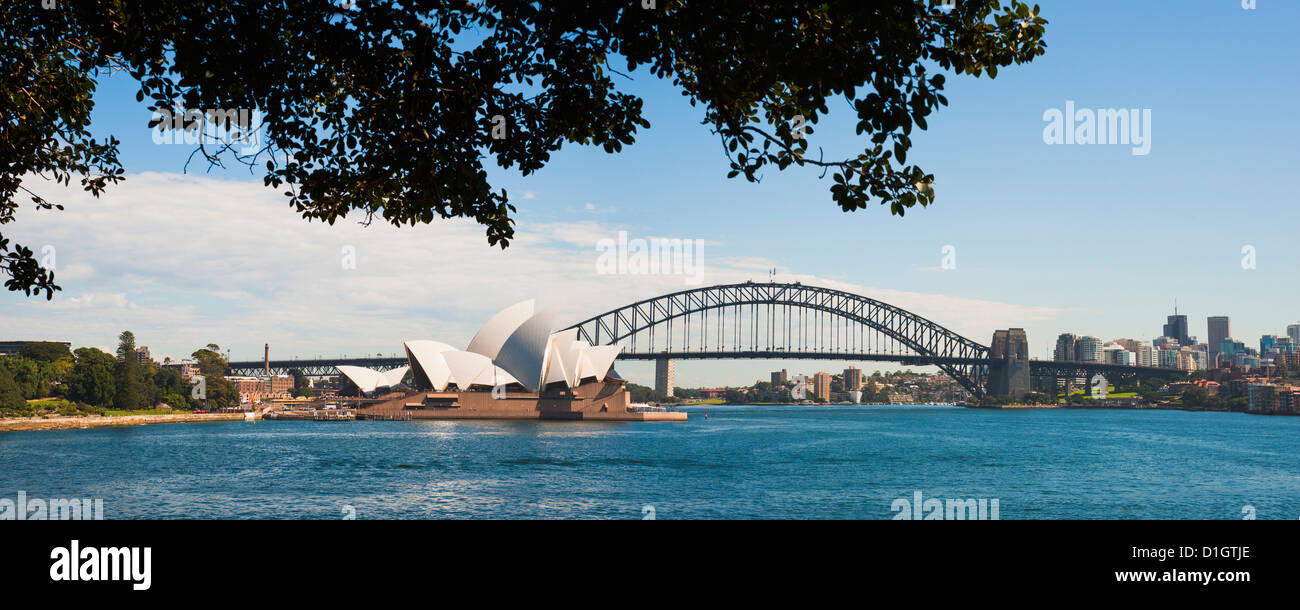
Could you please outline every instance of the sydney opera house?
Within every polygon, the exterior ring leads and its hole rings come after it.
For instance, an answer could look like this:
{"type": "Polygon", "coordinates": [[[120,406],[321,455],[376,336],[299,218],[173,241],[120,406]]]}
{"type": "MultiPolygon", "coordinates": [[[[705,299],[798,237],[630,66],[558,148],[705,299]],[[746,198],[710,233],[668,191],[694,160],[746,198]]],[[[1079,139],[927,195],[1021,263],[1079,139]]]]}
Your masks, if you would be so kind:
{"type": "Polygon", "coordinates": [[[576,328],[552,333],[553,310],[534,311],[534,303],[531,299],[502,310],[481,327],[464,351],[435,340],[412,340],[404,343],[408,365],[385,372],[350,366],[336,367],[366,398],[359,399],[358,418],[403,419],[568,419],[573,420],[678,421],[687,419],[685,413],[632,405],[626,383],[612,368],[620,346],[593,346],[578,338],[576,328]]]}

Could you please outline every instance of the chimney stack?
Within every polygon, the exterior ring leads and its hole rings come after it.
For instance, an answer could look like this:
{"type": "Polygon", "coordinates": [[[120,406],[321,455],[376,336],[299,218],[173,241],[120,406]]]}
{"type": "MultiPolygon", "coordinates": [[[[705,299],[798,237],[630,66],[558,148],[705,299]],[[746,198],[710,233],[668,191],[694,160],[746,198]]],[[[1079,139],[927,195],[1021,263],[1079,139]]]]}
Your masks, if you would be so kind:
{"type": "Polygon", "coordinates": [[[269,369],[269,343],[266,343],[264,349],[264,374],[269,377],[270,376],[269,369]]]}

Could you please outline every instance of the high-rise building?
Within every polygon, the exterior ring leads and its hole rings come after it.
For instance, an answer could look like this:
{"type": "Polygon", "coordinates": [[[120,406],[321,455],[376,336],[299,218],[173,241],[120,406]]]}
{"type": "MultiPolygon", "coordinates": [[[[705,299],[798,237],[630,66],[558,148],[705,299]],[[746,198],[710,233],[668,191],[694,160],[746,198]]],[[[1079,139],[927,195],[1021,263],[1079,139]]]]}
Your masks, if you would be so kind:
{"type": "Polygon", "coordinates": [[[1162,329],[1162,335],[1178,340],[1181,346],[1191,345],[1195,343],[1194,339],[1189,336],[1189,330],[1187,316],[1175,313],[1174,315],[1167,316],[1167,322],[1162,329]]]}
{"type": "Polygon", "coordinates": [[[1166,368],[1175,369],[1179,368],[1179,349],[1162,348],[1157,350],[1157,365],[1162,368],[1166,368]]]}
{"type": "Polygon", "coordinates": [[[1177,349],[1182,346],[1178,340],[1167,336],[1161,336],[1152,341],[1154,345],[1157,349],[1177,349]]]}
{"type": "Polygon", "coordinates": [[[771,374],[771,384],[776,387],[783,387],[786,385],[788,376],[786,368],[779,371],[773,371],[771,374]]]}
{"type": "Polygon", "coordinates": [[[817,398],[829,401],[831,392],[831,375],[825,372],[817,372],[813,378],[813,386],[814,393],[817,398]]]}
{"type": "Polygon", "coordinates": [[[1154,347],[1149,344],[1143,343],[1137,346],[1136,355],[1136,365],[1141,366],[1152,367],[1157,366],[1155,351],[1154,347]]]}
{"type": "Polygon", "coordinates": [[[1080,338],[1076,344],[1076,360],[1084,362],[1101,362],[1104,360],[1103,343],[1099,338],[1091,336],[1085,336],[1080,338]]]}
{"type": "Polygon", "coordinates": [[[843,381],[845,391],[851,391],[861,389],[863,385],[863,379],[862,370],[852,366],[843,371],[843,381]]]}
{"type": "Polygon", "coordinates": [[[1216,364],[1221,345],[1224,339],[1231,337],[1230,326],[1230,318],[1227,316],[1212,316],[1207,318],[1208,341],[1209,351],[1209,360],[1211,364],[1216,364]]]}
{"type": "Polygon", "coordinates": [[[148,364],[152,363],[152,360],[148,346],[141,346],[136,349],[136,358],[138,363],[143,364],[148,364]]]}
{"type": "Polygon", "coordinates": [[[1230,337],[1225,339],[1220,343],[1219,350],[1219,357],[1223,365],[1234,363],[1234,359],[1236,355],[1246,353],[1245,344],[1230,337]]]}
{"type": "Polygon", "coordinates": [[[1300,323],[1287,325],[1286,333],[1293,344],[1300,344],[1300,323]]]}
{"type": "Polygon", "coordinates": [[[1123,346],[1116,343],[1113,343],[1103,347],[1104,355],[1103,361],[1108,364],[1132,366],[1135,362],[1135,357],[1133,352],[1129,351],[1123,346]]]}
{"type": "Polygon", "coordinates": [[[1081,337],[1074,333],[1062,333],[1058,337],[1053,356],[1054,360],[1059,361],[1072,361],[1077,360],[1076,344],[1081,337]]]}
{"type": "Polygon", "coordinates": [[[1279,337],[1275,335],[1262,335],[1260,341],[1260,355],[1267,355],[1273,348],[1279,337]]]}
{"type": "Polygon", "coordinates": [[[656,360],[655,375],[655,388],[657,392],[665,396],[670,397],[674,395],[675,379],[675,359],[669,358],[661,358],[656,360]]]}

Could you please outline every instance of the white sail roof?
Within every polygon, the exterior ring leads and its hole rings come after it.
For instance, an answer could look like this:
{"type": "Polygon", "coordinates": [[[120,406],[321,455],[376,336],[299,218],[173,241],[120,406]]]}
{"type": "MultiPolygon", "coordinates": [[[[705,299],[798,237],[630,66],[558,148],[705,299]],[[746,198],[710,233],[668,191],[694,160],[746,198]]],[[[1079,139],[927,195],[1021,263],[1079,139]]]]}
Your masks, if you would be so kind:
{"type": "MultiPolygon", "coordinates": [[[[465,351],[456,350],[446,343],[427,340],[408,341],[403,343],[418,386],[430,386],[436,391],[442,391],[453,382],[463,391],[474,385],[497,385],[517,383],[531,391],[540,390],[550,383],[564,382],[574,388],[587,378],[605,379],[622,347],[614,346],[592,346],[578,338],[578,329],[570,329],[551,333],[554,317],[554,308],[534,313],[534,301],[528,300],[513,305],[496,314],[481,327],[465,351]]],[[[348,367],[358,376],[367,388],[373,379],[359,367],[348,367]]],[[[375,386],[392,382],[380,379],[375,386]]]]}
{"type": "Polygon", "coordinates": [[[465,351],[447,351],[440,354],[450,369],[452,379],[463,392],[473,385],[487,385],[491,386],[518,383],[517,379],[504,369],[493,364],[491,360],[477,353],[465,351]]]}
{"type": "Polygon", "coordinates": [[[493,360],[498,365],[512,375],[529,390],[536,390],[541,387],[546,369],[549,342],[555,309],[547,309],[530,317],[516,328],[506,340],[493,360]]]}
{"type": "Polygon", "coordinates": [[[552,383],[563,381],[570,387],[574,387],[579,357],[582,347],[587,343],[576,340],[577,334],[577,329],[568,329],[551,334],[546,362],[547,370],[544,377],[544,383],[548,385],[552,383]]]}
{"type": "Polygon", "coordinates": [[[422,385],[427,383],[434,391],[443,391],[452,380],[451,371],[441,354],[448,351],[457,351],[453,347],[443,342],[428,340],[413,340],[404,343],[409,364],[414,369],[416,383],[422,385]]]}
{"type": "Polygon", "coordinates": [[[372,393],[377,389],[391,387],[399,384],[410,366],[405,366],[384,372],[362,367],[346,365],[335,366],[338,371],[346,377],[364,393],[372,393]]]}
{"type": "Polygon", "coordinates": [[[599,379],[604,379],[612,367],[615,360],[622,349],[620,345],[609,345],[605,346],[592,346],[585,350],[584,354],[583,367],[579,370],[580,379],[592,377],[599,379]]]}
{"type": "Polygon", "coordinates": [[[381,384],[377,387],[393,387],[399,385],[411,367],[407,364],[387,371],[381,374],[381,384]]]}
{"type": "Polygon", "coordinates": [[[476,353],[491,359],[498,359],[499,352],[510,337],[518,328],[534,315],[534,300],[527,300],[511,306],[501,311],[488,320],[479,330],[469,344],[466,351],[476,353]]]}

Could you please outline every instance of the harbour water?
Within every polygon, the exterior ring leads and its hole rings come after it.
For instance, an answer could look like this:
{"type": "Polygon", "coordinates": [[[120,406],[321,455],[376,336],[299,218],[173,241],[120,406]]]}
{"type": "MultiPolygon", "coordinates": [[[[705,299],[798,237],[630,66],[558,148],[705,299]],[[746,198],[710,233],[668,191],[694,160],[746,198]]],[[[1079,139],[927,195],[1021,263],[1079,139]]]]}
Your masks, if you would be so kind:
{"type": "Polygon", "coordinates": [[[1296,519],[1300,514],[1300,419],[1211,412],[1096,410],[985,410],[944,407],[715,407],[689,409],[690,420],[684,423],[511,421],[226,422],[1,433],[0,440],[0,498],[14,498],[20,490],[40,498],[102,498],[106,518],[288,519],[563,518],[639,519],[652,511],[657,519],[814,518],[890,519],[894,500],[914,497],[998,499],[1000,519],[1240,519],[1249,505],[1259,519],[1296,519]]]}

